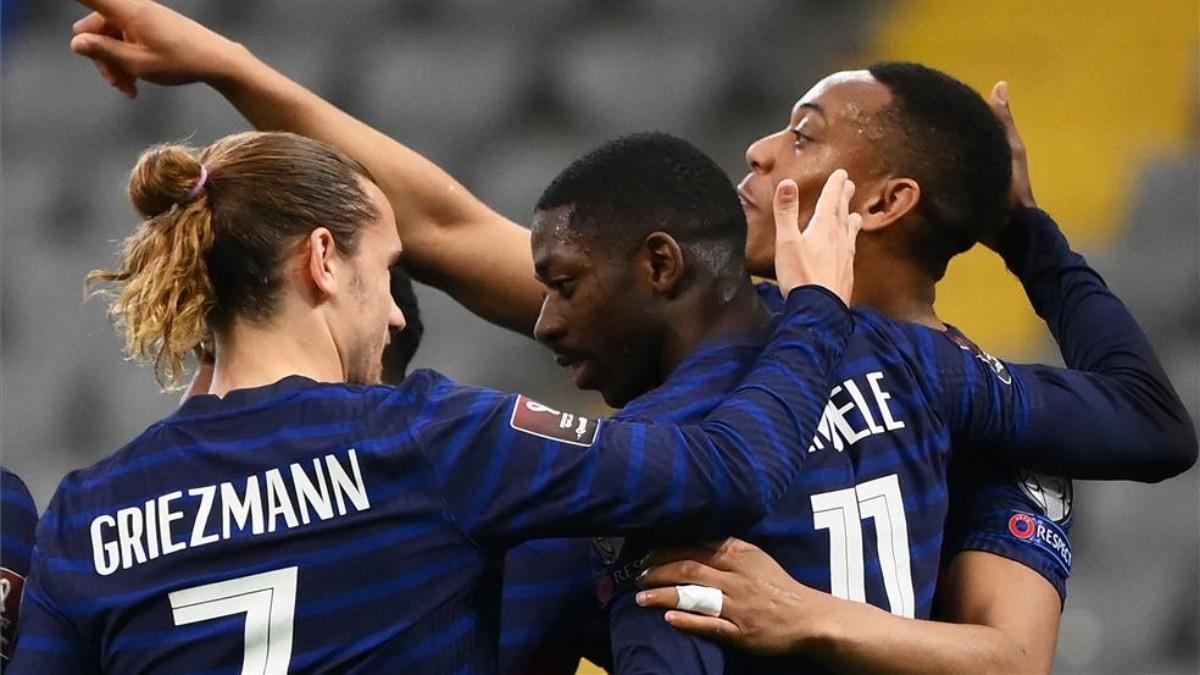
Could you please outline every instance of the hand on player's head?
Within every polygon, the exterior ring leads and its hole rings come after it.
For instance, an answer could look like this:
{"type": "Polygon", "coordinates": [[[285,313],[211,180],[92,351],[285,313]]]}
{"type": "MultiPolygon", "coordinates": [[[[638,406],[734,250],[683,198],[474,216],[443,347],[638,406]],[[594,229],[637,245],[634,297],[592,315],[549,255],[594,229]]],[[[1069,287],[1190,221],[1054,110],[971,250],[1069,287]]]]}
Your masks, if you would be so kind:
{"type": "Polygon", "coordinates": [[[856,187],[843,169],[837,169],[828,178],[817,201],[813,215],[805,229],[800,231],[798,193],[797,184],[788,178],[780,182],[774,195],[775,228],[776,232],[775,267],[778,282],[785,295],[798,286],[812,284],[826,287],[849,305],[853,284],[853,263],[856,238],[861,227],[862,215],[850,212],[849,203],[856,187]]]}
{"type": "Polygon", "coordinates": [[[92,60],[106,81],[131,98],[137,94],[136,82],[140,79],[158,84],[173,85],[209,80],[220,76],[230,55],[237,50],[237,45],[177,12],[149,0],[78,0],[94,12],[74,23],[71,50],[92,60]]]}
{"type": "Polygon", "coordinates": [[[1010,211],[1023,208],[1036,207],[1036,202],[1033,195],[1029,173],[1026,150],[1015,123],[1009,104],[1009,89],[1007,81],[999,81],[993,88],[989,97],[989,104],[1003,127],[1012,155],[1012,184],[1010,189],[1009,202],[1010,211]]]}

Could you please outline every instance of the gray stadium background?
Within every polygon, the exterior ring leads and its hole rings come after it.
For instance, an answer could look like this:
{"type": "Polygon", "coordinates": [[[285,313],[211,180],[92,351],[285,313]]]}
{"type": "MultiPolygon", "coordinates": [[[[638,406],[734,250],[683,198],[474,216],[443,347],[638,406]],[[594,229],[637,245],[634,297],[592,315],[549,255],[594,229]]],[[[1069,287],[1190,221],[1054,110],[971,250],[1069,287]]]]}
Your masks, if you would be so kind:
{"type": "MultiPolygon", "coordinates": [[[[852,62],[879,2],[742,0],[738,2],[525,0],[507,3],[436,0],[317,2],[309,0],[192,1],[169,3],[247,44],[266,61],[445,166],[481,197],[518,222],[525,222],[538,193],[555,173],[581,152],[617,134],[653,128],[680,134],[698,143],[738,178],[746,143],[779,126],[795,98],[826,72],[852,62]]],[[[5,28],[3,51],[3,169],[0,354],[0,449],[6,464],[25,478],[43,509],[61,475],[109,453],[174,406],[178,397],[159,393],[148,369],[124,362],[100,301],[82,302],[81,281],[87,270],[107,263],[135,221],[122,191],[138,150],[151,142],[188,137],[200,145],[246,126],[217,94],[200,86],[168,91],[145,85],[137,102],[125,101],[67,49],[71,22],[84,12],[70,2],[43,0],[24,6],[22,22],[5,28]]],[[[1197,469],[1164,485],[1076,484],[1075,570],[1065,613],[1057,670],[1064,672],[1196,672],[1200,664],[1197,469]]],[[[1141,318],[1193,414],[1200,410],[1200,284],[1197,276],[1200,169],[1194,128],[1187,148],[1140,171],[1125,233],[1107,250],[1083,249],[1141,318]]],[[[544,352],[528,340],[483,324],[437,291],[419,289],[428,332],[416,361],[465,381],[522,391],[562,407],[597,407],[598,399],[573,391],[544,352]]],[[[1031,353],[1052,360],[1053,352],[1043,341],[1031,353]]]]}

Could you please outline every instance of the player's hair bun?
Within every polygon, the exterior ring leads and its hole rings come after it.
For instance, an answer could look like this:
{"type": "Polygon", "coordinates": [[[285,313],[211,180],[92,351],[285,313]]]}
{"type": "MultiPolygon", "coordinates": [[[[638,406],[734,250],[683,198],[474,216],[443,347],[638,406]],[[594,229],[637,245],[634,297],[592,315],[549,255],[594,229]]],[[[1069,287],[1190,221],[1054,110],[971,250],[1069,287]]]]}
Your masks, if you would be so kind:
{"type": "Polygon", "coordinates": [[[200,162],[192,148],[179,144],[162,144],[151,147],[142,154],[130,177],[129,196],[134,207],[144,218],[153,218],[167,212],[175,205],[186,201],[201,179],[202,171],[200,162]]]}

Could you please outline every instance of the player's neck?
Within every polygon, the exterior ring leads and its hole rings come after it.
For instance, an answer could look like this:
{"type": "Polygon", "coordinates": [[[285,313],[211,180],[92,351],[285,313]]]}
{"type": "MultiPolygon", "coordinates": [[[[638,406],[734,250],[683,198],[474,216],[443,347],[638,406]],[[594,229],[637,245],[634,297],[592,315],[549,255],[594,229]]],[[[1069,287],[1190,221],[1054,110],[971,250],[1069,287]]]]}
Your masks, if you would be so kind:
{"type": "Polygon", "coordinates": [[[934,309],[936,295],[935,280],[914,266],[890,261],[880,264],[872,261],[868,269],[856,268],[852,300],[852,305],[856,307],[867,306],[894,320],[912,322],[945,331],[945,325],[937,316],[934,309]]]}
{"type": "Polygon", "coordinates": [[[266,386],[293,375],[300,375],[319,382],[339,382],[345,379],[344,371],[336,348],[327,332],[319,330],[281,330],[277,327],[235,322],[233,328],[216,337],[216,359],[209,393],[222,396],[231,391],[266,386]]]}
{"type": "Polygon", "coordinates": [[[667,376],[696,349],[707,341],[721,337],[765,330],[771,319],[770,311],[762,304],[754,287],[747,281],[738,283],[728,300],[719,299],[718,294],[707,292],[690,304],[670,322],[663,350],[662,373],[667,376]]]}

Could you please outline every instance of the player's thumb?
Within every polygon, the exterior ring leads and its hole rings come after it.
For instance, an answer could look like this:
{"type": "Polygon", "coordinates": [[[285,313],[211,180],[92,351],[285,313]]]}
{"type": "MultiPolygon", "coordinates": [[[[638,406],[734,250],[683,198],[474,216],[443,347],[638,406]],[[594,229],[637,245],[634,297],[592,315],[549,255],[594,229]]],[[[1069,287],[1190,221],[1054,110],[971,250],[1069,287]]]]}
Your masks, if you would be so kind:
{"type": "Polygon", "coordinates": [[[796,183],[790,179],[785,179],[777,185],[773,201],[776,235],[777,241],[783,241],[796,237],[799,232],[799,217],[798,188],[796,183]]]}
{"type": "Polygon", "coordinates": [[[73,52],[82,56],[111,63],[128,72],[132,72],[131,67],[137,57],[137,47],[124,41],[98,34],[86,33],[75,36],[71,41],[70,46],[73,52]]]}

